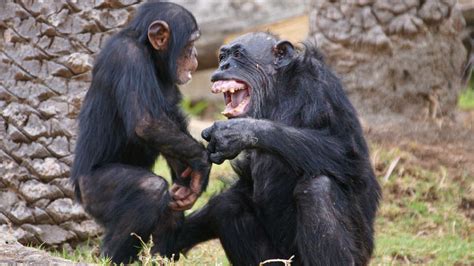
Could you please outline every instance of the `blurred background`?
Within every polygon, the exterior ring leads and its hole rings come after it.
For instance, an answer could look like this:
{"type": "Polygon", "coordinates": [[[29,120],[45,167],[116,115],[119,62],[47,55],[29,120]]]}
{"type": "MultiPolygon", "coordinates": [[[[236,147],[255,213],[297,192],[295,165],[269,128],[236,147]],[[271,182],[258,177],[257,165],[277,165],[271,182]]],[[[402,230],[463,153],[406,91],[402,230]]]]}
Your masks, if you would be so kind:
{"type": "MultiPolygon", "coordinates": [[[[326,62],[343,81],[347,93],[358,111],[370,146],[373,165],[383,189],[383,198],[376,225],[376,249],[372,265],[426,264],[435,265],[474,265],[474,92],[471,72],[474,30],[474,1],[469,0],[234,0],[181,0],[175,1],[194,13],[203,34],[197,45],[200,66],[191,83],[181,88],[185,96],[182,106],[190,117],[192,133],[198,138],[201,130],[217,119],[225,119],[220,114],[224,106],[221,97],[210,93],[210,75],[217,65],[217,51],[219,46],[246,32],[255,31],[271,31],[299,46],[301,42],[309,41],[317,45],[324,55],[326,62]]],[[[75,142],[77,126],[75,121],[91,78],[91,70],[95,57],[110,36],[117,32],[132,18],[141,0],[0,0],[0,261],[18,261],[67,263],[64,259],[89,263],[104,263],[96,256],[101,228],[93,222],[73,200],[73,194],[68,180],[75,142]]],[[[218,241],[212,241],[195,248],[179,265],[228,265],[218,241]]],[[[199,201],[195,209],[234,181],[229,163],[213,168],[209,190],[199,201]]],[[[154,170],[161,175],[169,176],[165,163],[159,159],[154,170]]]]}

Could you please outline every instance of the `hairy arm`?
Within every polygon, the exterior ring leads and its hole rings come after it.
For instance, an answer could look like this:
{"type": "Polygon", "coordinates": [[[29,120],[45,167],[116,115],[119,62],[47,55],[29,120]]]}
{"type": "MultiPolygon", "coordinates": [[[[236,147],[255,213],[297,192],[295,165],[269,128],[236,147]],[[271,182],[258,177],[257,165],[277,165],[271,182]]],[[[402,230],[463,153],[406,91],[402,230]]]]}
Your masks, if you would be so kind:
{"type": "Polygon", "coordinates": [[[202,157],[204,148],[201,144],[191,137],[187,130],[178,124],[173,117],[179,117],[176,113],[176,107],[167,101],[162,90],[170,88],[165,88],[166,85],[159,81],[151,56],[144,47],[128,43],[130,44],[122,44],[130,49],[125,51],[123,47],[118,48],[119,50],[117,57],[114,62],[115,66],[110,66],[112,74],[108,79],[112,80],[113,94],[117,105],[118,117],[123,123],[128,139],[132,140],[137,137],[142,141],[155,148],[162,154],[168,157],[173,157],[183,159],[189,162],[194,159],[202,157]]]}
{"type": "MultiPolygon", "coordinates": [[[[187,129],[175,121],[180,119],[175,106],[167,101],[163,93],[164,85],[159,80],[151,56],[144,47],[128,44],[128,51],[122,51],[116,60],[116,65],[111,67],[116,70],[113,75],[113,94],[117,104],[118,116],[123,123],[129,141],[141,141],[154,148],[165,157],[178,178],[174,178],[176,182],[180,179],[191,179],[181,183],[180,188],[186,183],[188,189],[187,194],[194,193],[196,198],[207,185],[210,166],[205,148],[188,133],[187,129]]],[[[179,198],[185,197],[183,193],[174,193],[179,198]]]]}
{"type": "Polygon", "coordinates": [[[292,127],[266,120],[261,120],[245,118],[217,122],[211,127],[203,131],[203,138],[209,141],[208,149],[210,153],[210,159],[215,163],[221,163],[226,159],[231,159],[235,157],[244,149],[256,149],[273,154],[279,157],[291,166],[296,173],[300,174],[319,175],[324,174],[339,178],[343,181],[347,175],[345,171],[350,170],[353,160],[357,160],[357,156],[350,156],[348,152],[351,148],[352,143],[343,139],[330,135],[327,131],[314,129],[292,127]]]}
{"type": "Polygon", "coordinates": [[[165,115],[161,115],[158,119],[147,117],[140,119],[136,128],[135,129],[136,134],[150,145],[156,148],[167,158],[183,161],[193,168],[198,168],[206,164],[207,164],[207,155],[204,146],[191,137],[189,133],[181,131],[179,127],[167,117],[165,115]]]}

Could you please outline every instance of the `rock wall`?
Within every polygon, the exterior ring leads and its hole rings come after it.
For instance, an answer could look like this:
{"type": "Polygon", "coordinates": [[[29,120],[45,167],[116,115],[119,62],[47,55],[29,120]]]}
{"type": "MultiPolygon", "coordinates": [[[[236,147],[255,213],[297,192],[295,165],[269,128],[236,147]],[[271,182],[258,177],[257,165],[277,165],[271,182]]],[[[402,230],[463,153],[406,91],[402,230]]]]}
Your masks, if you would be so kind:
{"type": "Polygon", "coordinates": [[[467,58],[461,35],[464,23],[461,13],[456,6],[456,0],[346,0],[340,1],[312,0],[310,19],[310,34],[325,54],[328,62],[340,76],[345,84],[349,95],[358,109],[365,113],[399,114],[408,117],[417,119],[446,117],[456,108],[458,95],[462,87],[461,79],[467,58]]]}
{"type": "Polygon", "coordinates": [[[95,54],[99,51],[106,39],[128,21],[135,9],[138,1],[132,0],[92,1],[94,0],[78,1],[35,0],[11,1],[0,1],[0,181],[0,234],[10,231],[23,244],[32,243],[55,247],[59,246],[66,242],[72,243],[84,240],[100,233],[101,229],[88,218],[80,206],[74,203],[72,188],[68,180],[75,142],[76,126],[75,120],[91,77],[90,72],[95,54]]]}

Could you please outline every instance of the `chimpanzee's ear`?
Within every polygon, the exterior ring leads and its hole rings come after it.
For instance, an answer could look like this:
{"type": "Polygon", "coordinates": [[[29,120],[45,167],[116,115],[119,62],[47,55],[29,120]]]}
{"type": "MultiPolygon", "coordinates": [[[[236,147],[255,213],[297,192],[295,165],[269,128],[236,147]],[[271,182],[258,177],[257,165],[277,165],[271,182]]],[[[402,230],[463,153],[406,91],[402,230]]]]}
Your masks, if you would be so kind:
{"type": "Polygon", "coordinates": [[[153,47],[155,49],[159,51],[163,51],[167,50],[170,34],[170,32],[168,24],[164,21],[160,20],[157,20],[152,22],[148,28],[148,37],[149,41],[153,47]]]}
{"type": "Polygon", "coordinates": [[[280,41],[274,46],[272,50],[274,57],[274,64],[275,64],[277,68],[283,67],[289,64],[292,60],[295,54],[294,47],[291,43],[291,42],[285,40],[281,40],[283,41],[280,41]]]}

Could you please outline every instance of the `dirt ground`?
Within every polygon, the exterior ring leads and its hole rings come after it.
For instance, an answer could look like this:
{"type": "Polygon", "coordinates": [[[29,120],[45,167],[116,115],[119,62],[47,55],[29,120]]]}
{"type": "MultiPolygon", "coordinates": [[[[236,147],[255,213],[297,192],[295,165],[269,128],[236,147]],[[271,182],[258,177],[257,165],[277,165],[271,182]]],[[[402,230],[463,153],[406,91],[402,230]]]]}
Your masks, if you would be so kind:
{"type": "Polygon", "coordinates": [[[451,120],[437,121],[408,121],[404,119],[395,117],[366,116],[361,119],[368,140],[379,144],[385,147],[397,147],[414,155],[414,159],[422,167],[435,170],[441,165],[448,168],[449,172],[455,175],[464,174],[474,176],[474,111],[457,111],[455,119],[451,120]]]}

